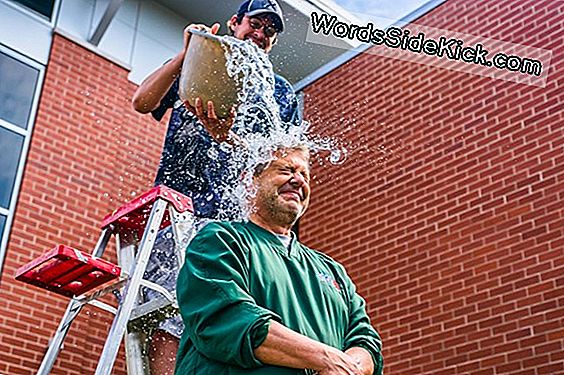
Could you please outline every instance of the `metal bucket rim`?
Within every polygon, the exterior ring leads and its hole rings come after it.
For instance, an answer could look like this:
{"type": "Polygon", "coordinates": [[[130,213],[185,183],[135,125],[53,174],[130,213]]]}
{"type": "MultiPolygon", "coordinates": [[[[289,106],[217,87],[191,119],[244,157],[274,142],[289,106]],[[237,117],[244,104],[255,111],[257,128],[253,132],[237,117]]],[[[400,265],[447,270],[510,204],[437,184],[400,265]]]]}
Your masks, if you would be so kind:
{"type": "Polygon", "coordinates": [[[225,44],[225,43],[222,38],[214,34],[209,33],[209,32],[196,29],[189,29],[189,32],[192,34],[199,36],[210,39],[221,44],[225,44]]]}

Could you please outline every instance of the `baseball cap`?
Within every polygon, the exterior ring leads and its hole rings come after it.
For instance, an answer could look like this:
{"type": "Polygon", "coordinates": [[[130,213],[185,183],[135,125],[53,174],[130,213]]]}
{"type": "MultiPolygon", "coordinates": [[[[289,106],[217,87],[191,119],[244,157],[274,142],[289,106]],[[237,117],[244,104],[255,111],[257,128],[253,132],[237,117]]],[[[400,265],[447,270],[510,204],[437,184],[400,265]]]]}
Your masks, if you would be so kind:
{"type": "Polygon", "coordinates": [[[273,14],[273,22],[278,32],[282,32],[284,28],[283,18],[283,14],[280,6],[276,0],[245,0],[240,6],[238,10],[237,15],[242,15],[253,16],[261,14],[273,14]]]}

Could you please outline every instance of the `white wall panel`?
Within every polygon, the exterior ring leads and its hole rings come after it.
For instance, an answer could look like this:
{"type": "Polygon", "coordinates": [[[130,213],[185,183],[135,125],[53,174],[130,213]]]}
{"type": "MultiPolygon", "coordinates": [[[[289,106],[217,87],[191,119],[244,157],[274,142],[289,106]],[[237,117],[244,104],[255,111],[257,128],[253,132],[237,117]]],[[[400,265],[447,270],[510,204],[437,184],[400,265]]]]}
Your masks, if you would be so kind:
{"type": "Polygon", "coordinates": [[[152,1],[142,1],[139,14],[137,33],[135,40],[131,62],[132,70],[129,76],[130,80],[135,83],[139,83],[150,73],[163,64],[163,62],[177,54],[181,50],[183,41],[182,37],[182,33],[187,21],[166,8],[152,1]]]}
{"type": "Polygon", "coordinates": [[[114,19],[108,28],[101,41],[100,40],[99,48],[103,51],[123,62],[128,63],[130,62],[133,47],[134,35],[134,27],[118,19],[114,19]]]}
{"type": "MultiPolygon", "coordinates": [[[[118,20],[133,27],[135,27],[138,10],[139,0],[125,0],[120,7],[117,12],[115,16],[114,20],[118,20]]],[[[102,17],[107,7],[111,0],[96,0],[95,2],[93,23],[92,28],[95,27],[102,17]]]]}
{"type": "Polygon", "coordinates": [[[124,2],[116,14],[116,18],[121,21],[135,28],[137,16],[138,14],[139,0],[125,0],[124,2]]]}
{"type": "Polygon", "coordinates": [[[138,34],[137,37],[135,47],[133,51],[132,62],[133,67],[129,77],[130,80],[135,83],[139,83],[149,74],[164,63],[168,59],[174,56],[178,51],[164,45],[155,39],[146,37],[144,34],[138,34]]]}
{"type": "Polygon", "coordinates": [[[141,9],[138,26],[138,31],[148,37],[152,38],[169,47],[175,49],[180,49],[182,44],[182,31],[187,21],[180,17],[170,10],[152,1],[143,1],[141,4],[141,9]]]}
{"type": "Polygon", "coordinates": [[[57,27],[85,41],[89,35],[95,2],[95,0],[62,0],[61,8],[57,24],[57,27]]]}
{"type": "Polygon", "coordinates": [[[5,45],[45,65],[48,60],[52,36],[51,32],[52,26],[46,21],[39,20],[37,16],[33,16],[25,11],[13,6],[0,1],[0,43],[5,45]]]}
{"type": "MultiPolygon", "coordinates": [[[[148,74],[158,67],[166,60],[180,51],[182,44],[182,30],[188,22],[169,9],[153,1],[147,0],[126,0],[119,9],[100,42],[99,49],[118,60],[129,64],[131,68],[130,80],[139,84],[148,74]]],[[[86,42],[104,13],[110,0],[63,0],[57,27],[66,32],[86,42]]]]}

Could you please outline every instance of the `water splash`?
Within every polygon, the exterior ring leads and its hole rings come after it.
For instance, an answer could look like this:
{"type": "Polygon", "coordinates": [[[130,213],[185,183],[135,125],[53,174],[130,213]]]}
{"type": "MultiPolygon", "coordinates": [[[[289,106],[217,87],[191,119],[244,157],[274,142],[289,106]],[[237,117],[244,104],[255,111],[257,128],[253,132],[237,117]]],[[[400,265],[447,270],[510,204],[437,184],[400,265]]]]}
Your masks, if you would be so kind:
{"type": "Polygon", "coordinates": [[[332,150],[329,157],[329,161],[334,165],[340,165],[344,163],[347,157],[347,150],[346,148],[342,148],[340,149],[336,149],[332,150]]]}
{"type": "Polygon", "coordinates": [[[219,145],[213,145],[208,152],[210,159],[221,161],[219,168],[223,169],[221,181],[213,181],[212,191],[220,198],[219,220],[247,220],[252,208],[247,204],[255,193],[252,179],[255,168],[259,165],[269,163],[274,157],[275,151],[280,148],[289,148],[299,145],[306,145],[312,154],[327,153],[326,161],[337,166],[345,162],[347,155],[346,148],[339,146],[337,141],[331,138],[309,135],[309,124],[306,120],[299,123],[287,123],[282,120],[274,94],[275,90],[275,80],[272,65],[266,53],[250,41],[242,41],[229,36],[222,36],[222,40],[227,62],[227,73],[239,84],[237,113],[232,129],[242,141],[244,147],[233,146],[225,142],[219,145]]]}

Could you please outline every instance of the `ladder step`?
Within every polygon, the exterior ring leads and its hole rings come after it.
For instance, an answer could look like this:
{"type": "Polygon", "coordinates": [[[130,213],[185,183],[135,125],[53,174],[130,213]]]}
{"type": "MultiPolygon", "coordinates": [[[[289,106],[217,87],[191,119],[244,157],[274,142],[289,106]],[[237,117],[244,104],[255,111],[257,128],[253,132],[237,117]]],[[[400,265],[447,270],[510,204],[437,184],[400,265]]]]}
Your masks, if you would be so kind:
{"type": "Polygon", "coordinates": [[[121,268],[116,265],[102,259],[93,257],[89,254],[85,253],[64,245],[57,245],[56,247],[48,251],[41,256],[21,267],[16,272],[16,279],[42,288],[67,297],[79,296],[92,290],[101,285],[118,278],[121,273],[121,268]]]}
{"type": "MultiPolygon", "coordinates": [[[[118,208],[104,218],[100,227],[104,228],[112,224],[120,226],[120,230],[129,230],[137,233],[138,237],[141,236],[145,227],[154,202],[159,198],[163,199],[172,205],[178,213],[191,212],[192,214],[193,210],[192,202],[190,198],[164,185],[158,185],[118,208]]],[[[160,227],[160,230],[170,225],[170,217],[166,211],[160,227]]]]}
{"type": "MultiPolygon", "coordinates": [[[[142,359],[145,336],[143,332],[149,325],[153,326],[163,319],[178,313],[178,306],[173,294],[163,287],[142,278],[155,242],[156,230],[172,225],[173,234],[178,242],[178,233],[184,226],[180,224],[193,222],[193,206],[189,198],[163,185],[153,188],[115,210],[104,218],[101,225],[102,233],[91,255],[79,251],[65,245],[58,245],[38,258],[19,268],[16,272],[16,279],[68,297],[72,298],[46,353],[43,358],[38,374],[45,375],[49,374],[55,363],[71,324],[78,315],[85,304],[89,303],[115,314],[114,320],[110,329],[95,374],[109,375],[118,353],[121,341],[125,336],[128,373],[144,373],[142,359]],[[125,272],[131,270],[131,275],[127,275],[119,266],[98,258],[103,255],[111,236],[115,236],[118,259],[125,272]],[[111,292],[117,292],[121,289],[117,309],[100,301],[99,298],[111,292]],[[155,301],[142,303],[141,288],[148,288],[160,293],[162,297],[155,301]]],[[[183,256],[178,256],[180,265],[183,261],[183,256]]]]}

